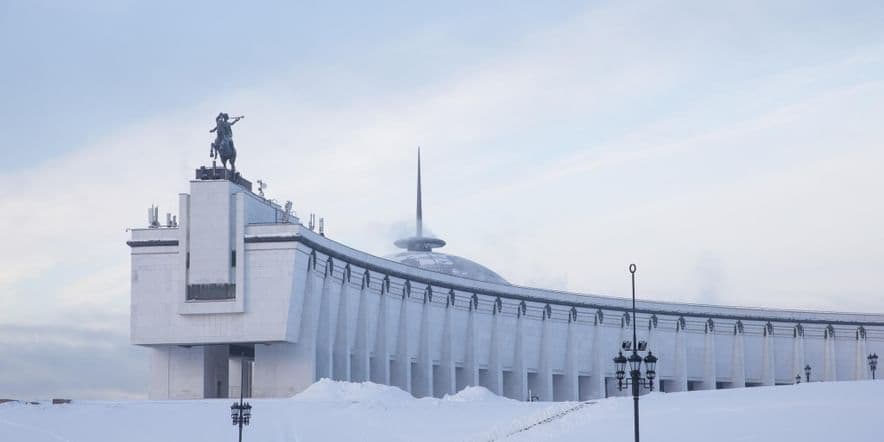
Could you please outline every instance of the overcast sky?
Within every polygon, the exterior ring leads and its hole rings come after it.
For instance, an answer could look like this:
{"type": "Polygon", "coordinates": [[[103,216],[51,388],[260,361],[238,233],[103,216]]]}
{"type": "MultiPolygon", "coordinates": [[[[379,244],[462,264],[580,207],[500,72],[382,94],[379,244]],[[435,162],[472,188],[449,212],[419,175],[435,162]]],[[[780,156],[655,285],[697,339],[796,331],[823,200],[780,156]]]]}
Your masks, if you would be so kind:
{"type": "Polygon", "coordinates": [[[265,179],[271,199],[292,200],[299,215],[324,215],[330,238],[380,256],[395,252],[391,241],[413,230],[416,147],[423,147],[424,215],[428,229],[450,243],[443,251],[480,261],[515,284],[621,296],[628,296],[627,264],[638,264],[638,297],[668,301],[864,312],[884,312],[884,26],[884,3],[783,1],[687,2],[437,2],[433,4],[249,2],[0,1],[0,147],[2,151],[0,253],[0,397],[144,398],[148,360],[144,351],[128,344],[130,267],[126,228],[145,226],[146,208],[155,202],[163,213],[177,211],[177,193],[186,192],[194,168],[207,163],[214,116],[221,111],[248,117],[235,127],[239,169],[249,180],[265,179]]]}

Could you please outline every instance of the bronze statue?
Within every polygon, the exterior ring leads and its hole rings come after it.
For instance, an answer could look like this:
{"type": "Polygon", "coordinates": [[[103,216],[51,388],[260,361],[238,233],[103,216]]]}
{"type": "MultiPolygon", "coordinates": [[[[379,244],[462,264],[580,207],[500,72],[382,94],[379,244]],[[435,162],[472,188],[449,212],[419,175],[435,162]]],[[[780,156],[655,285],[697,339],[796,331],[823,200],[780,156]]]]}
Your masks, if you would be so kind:
{"type": "Polygon", "coordinates": [[[221,112],[216,118],[216,126],[209,131],[216,133],[216,140],[211,144],[210,153],[210,157],[214,158],[219,157],[226,170],[228,160],[231,164],[231,172],[235,173],[236,150],[232,138],[232,127],[235,123],[244,118],[244,116],[235,117],[230,122],[228,114],[221,112]]]}

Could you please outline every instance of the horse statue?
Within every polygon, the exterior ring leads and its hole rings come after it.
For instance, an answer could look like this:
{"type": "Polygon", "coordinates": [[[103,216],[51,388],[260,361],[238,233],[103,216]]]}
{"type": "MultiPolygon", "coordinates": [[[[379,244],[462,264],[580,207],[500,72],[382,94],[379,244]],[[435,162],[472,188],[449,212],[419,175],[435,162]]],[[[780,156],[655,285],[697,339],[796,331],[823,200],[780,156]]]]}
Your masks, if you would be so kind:
{"type": "Polygon", "coordinates": [[[230,121],[228,114],[221,112],[216,118],[216,124],[215,128],[211,129],[210,133],[216,133],[216,140],[211,144],[210,153],[211,158],[220,158],[226,171],[228,161],[230,161],[231,167],[231,172],[236,173],[235,169],[236,151],[232,137],[232,127],[235,123],[244,118],[244,116],[235,117],[230,121]]]}

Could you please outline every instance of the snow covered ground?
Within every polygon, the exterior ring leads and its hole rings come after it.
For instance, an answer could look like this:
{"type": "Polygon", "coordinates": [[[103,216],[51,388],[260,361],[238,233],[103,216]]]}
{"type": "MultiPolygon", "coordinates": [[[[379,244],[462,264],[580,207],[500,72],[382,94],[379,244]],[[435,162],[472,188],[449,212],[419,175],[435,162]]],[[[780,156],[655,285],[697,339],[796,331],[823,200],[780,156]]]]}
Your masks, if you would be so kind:
{"type": "MultiPolygon", "coordinates": [[[[373,384],[355,384],[322,380],[292,399],[253,399],[253,423],[244,430],[244,440],[265,442],[316,441],[576,441],[601,440],[608,441],[632,441],[632,398],[613,398],[585,403],[526,403],[500,398],[477,386],[443,399],[416,399],[396,388],[373,384]]],[[[782,441],[825,442],[848,440],[882,440],[881,414],[884,382],[856,382],[816,383],[787,386],[682,393],[652,394],[641,398],[641,428],[643,441],[782,441]]],[[[232,399],[188,401],[76,401],[65,405],[14,403],[0,404],[0,441],[75,441],[79,442],[156,441],[235,441],[235,428],[230,424],[229,409],[232,399]]]]}

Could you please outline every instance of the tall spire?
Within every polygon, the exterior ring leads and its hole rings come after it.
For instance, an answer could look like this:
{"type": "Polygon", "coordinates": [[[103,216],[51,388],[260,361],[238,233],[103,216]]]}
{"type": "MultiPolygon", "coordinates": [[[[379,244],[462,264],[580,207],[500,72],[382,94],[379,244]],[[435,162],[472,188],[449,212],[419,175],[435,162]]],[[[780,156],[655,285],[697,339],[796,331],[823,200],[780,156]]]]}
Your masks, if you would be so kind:
{"type": "Polygon", "coordinates": [[[421,170],[420,147],[418,149],[417,178],[416,220],[416,236],[396,240],[394,244],[398,247],[407,249],[409,251],[417,251],[430,252],[434,248],[443,247],[446,243],[442,240],[437,238],[423,237],[423,230],[422,202],[421,179],[421,170]]]}
{"type": "Polygon", "coordinates": [[[420,151],[420,147],[418,147],[417,172],[417,192],[416,215],[416,237],[423,237],[422,230],[422,207],[421,184],[421,166],[420,151]]]}

